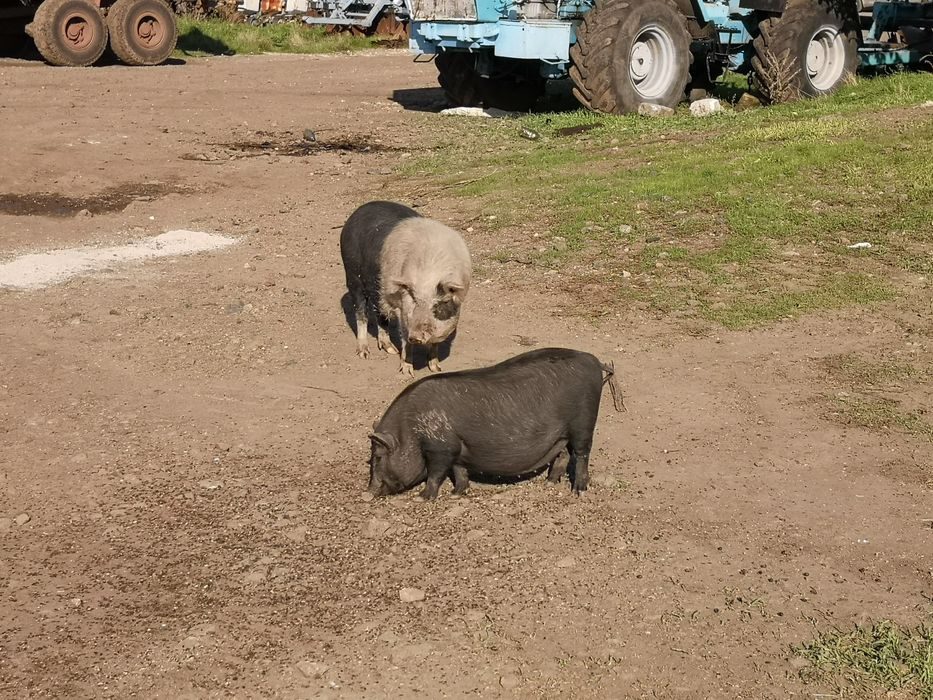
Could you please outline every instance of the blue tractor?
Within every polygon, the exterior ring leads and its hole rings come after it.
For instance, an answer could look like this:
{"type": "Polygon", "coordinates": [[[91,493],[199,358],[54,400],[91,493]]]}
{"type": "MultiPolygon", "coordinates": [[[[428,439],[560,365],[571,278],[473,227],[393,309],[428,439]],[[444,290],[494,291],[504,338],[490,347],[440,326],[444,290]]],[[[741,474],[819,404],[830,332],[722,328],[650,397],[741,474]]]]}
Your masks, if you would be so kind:
{"type": "Polygon", "coordinates": [[[674,107],[683,100],[702,96],[726,69],[748,75],[753,88],[768,101],[778,102],[833,93],[860,68],[882,68],[886,66],[933,66],[933,2],[902,0],[621,0],[411,0],[411,49],[418,54],[434,54],[440,83],[452,105],[529,110],[543,94],[547,80],[571,79],[575,97],[586,107],[600,112],[621,114],[636,111],[642,102],[674,107]]]}

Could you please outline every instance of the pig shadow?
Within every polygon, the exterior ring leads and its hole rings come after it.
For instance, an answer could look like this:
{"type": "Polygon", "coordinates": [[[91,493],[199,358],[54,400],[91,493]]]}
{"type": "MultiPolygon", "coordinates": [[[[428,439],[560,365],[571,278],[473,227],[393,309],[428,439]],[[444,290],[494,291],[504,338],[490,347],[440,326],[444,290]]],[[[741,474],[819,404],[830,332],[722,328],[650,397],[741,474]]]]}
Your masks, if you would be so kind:
{"type": "MultiPolygon", "coordinates": [[[[349,293],[344,293],[340,301],[341,307],[348,327],[353,333],[355,338],[356,328],[356,320],[355,313],[349,293]]],[[[415,370],[427,368],[427,351],[425,347],[419,346],[412,346],[411,362],[415,370]]],[[[452,345],[456,338],[456,329],[438,348],[438,358],[442,363],[450,357],[452,345]]],[[[381,354],[376,345],[376,326],[371,320],[367,325],[367,332],[369,336],[370,351],[373,355],[377,353],[381,354]]],[[[390,339],[396,349],[401,347],[399,331],[397,323],[390,321],[388,329],[390,339]]]]}

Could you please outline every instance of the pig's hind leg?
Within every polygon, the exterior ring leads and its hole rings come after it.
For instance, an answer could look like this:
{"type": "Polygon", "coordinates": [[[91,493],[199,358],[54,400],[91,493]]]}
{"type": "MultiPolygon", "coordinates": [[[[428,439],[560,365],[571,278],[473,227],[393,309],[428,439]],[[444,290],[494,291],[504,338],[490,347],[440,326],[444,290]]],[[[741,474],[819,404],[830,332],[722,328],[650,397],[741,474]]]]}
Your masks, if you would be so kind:
{"type": "Polygon", "coordinates": [[[466,467],[460,464],[454,464],[452,468],[454,485],[453,494],[456,495],[465,495],[469,488],[469,484],[468,471],[466,467]]]}
{"type": "Polygon", "coordinates": [[[562,449],[552,462],[547,477],[547,481],[554,484],[559,484],[566,473],[571,460],[570,455],[568,450],[562,449]]]}
{"type": "Polygon", "coordinates": [[[366,309],[366,305],[365,298],[361,290],[351,289],[350,292],[356,323],[357,349],[356,354],[363,359],[368,358],[369,354],[368,339],[368,315],[366,309]]]}

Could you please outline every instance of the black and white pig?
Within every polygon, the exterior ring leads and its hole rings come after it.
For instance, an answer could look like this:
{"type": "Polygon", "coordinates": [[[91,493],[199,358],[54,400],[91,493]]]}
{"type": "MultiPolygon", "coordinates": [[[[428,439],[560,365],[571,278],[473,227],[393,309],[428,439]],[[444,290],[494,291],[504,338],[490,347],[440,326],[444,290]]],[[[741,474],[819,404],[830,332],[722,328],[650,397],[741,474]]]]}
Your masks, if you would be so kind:
{"type": "Polygon", "coordinates": [[[603,384],[608,382],[617,411],[622,405],[612,366],[604,364],[589,353],[561,348],[546,348],[524,353],[492,366],[426,377],[406,387],[393,401],[370,435],[371,447],[369,492],[375,496],[398,493],[426,480],[422,496],[433,500],[446,477],[452,474],[455,495],[467,492],[469,474],[509,476],[529,474],[550,465],[549,481],[558,482],[569,465],[573,478],[573,491],[578,494],[588,488],[588,464],[603,384]]]}
{"type": "Polygon", "coordinates": [[[469,288],[471,277],[471,259],[467,246],[458,232],[441,223],[422,216],[408,207],[394,202],[372,201],[361,206],[350,215],[341,232],[340,247],[349,295],[355,314],[357,330],[357,355],[368,358],[368,321],[376,322],[378,348],[392,354],[397,352],[390,341],[387,329],[388,321],[393,318],[398,322],[400,338],[401,371],[414,376],[410,355],[412,345],[425,345],[428,352],[428,366],[431,371],[440,371],[438,348],[457,328],[461,308],[469,288]]]}

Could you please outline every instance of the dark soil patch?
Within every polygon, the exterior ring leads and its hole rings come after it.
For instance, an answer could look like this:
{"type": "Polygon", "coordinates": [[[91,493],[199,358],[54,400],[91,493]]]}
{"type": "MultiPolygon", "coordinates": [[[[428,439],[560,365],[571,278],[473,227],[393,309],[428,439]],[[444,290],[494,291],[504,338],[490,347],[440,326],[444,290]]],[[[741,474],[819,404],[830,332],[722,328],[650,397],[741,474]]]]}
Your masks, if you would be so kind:
{"type": "Polygon", "coordinates": [[[93,215],[121,211],[133,201],[148,201],[162,197],[168,194],[187,192],[187,188],[159,183],[136,183],[109,188],[95,195],[83,197],[73,197],[57,193],[46,192],[31,194],[22,194],[6,193],[0,194],[0,213],[18,216],[44,216],[60,218],[72,217],[85,210],[93,215]]]}

